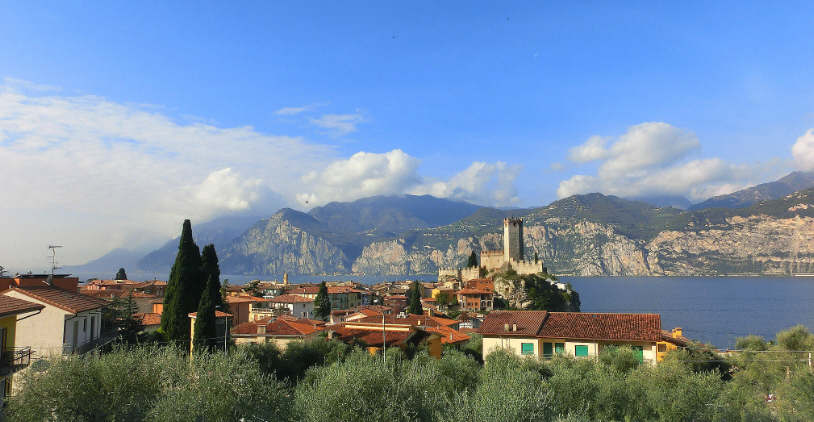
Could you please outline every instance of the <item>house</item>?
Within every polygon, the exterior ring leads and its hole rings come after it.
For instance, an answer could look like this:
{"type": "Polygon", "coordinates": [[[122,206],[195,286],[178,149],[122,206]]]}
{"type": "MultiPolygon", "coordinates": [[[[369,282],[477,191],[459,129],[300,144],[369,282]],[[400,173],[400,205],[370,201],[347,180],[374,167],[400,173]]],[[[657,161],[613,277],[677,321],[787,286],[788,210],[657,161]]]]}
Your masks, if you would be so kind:
{"type": "Polygon", "coordinates": [[[490,311],[493,309],[493,303],[494,292],[493,290],[472,288],[466,288],[459,291],[455,292],[458,302],[461,311],[471,312],[490,311]]]}
{"type": "Polygon", "coordinates": [[[232,317],[232,325],[236,326],[250,321],[251,308],[256,301],[252,297],[230,296],[226,296],[225,299],[232,317]]]}
{"type": "Polygon", "coordinates": [[[0,294],[0,352],[3,352],[0,356],[0,409],[5,397],[11,394],[12,388],[12,375],[15,371],[29,365],[32,352],[31,347],[23,343],[17,341],[17,322],[33,316],[45,309],[44,305],[6,296],[0,294]]]}
{"type": "Polygon", "coordinates": [[[105,300],[84,295],[77,292],[50,285],[43,284],[38,286],[14,286],[0,293],[5,296],[44,305],[44,309],[38,314],[17,322],[17,342],[31,347],[40,356],[71,354],[82,354],[115,339],[116,331],[102,332],[102,310],[110,303],[105,300]]]}
{"type": "MultiPolygon", "coordinates": [[[[402,315],[385,315],[384,320],[386,324],[406,324],[415,326],[420,328],[441,326],[450,328],[456,330],[459,328],[459,321],[446,318],[422,315],[400,314],[402,315]]],[[[383,317],[382,315],[359,318],[357,321],[363,323],[376,323],[381,324],[383,317]]]]}
{"type": "Polygon", "coordinates": [[[497,348],[504,348],[512,351],[518,355],[548,358],[555,354],[567,354],[575,356],[596,356],[605,348],[616,346],[629,346],[638,352],[640,361],[652,364],[657,363],[657,344],[663,341],[660,316],[655,314],[594,313],[531,311],[493,311],[487,315],[477,332],[483,336],[483,349],[485,354],[497,348]]]}
{"type": "Polygon", "coordinates": [[[256,321],[248,322],[235,327],[232,330],[231,335],[236,344],[242,344],[251,343],[260,344],[268,342],[274,342],[281,351],[285,350],[290,342],[295,341],[309,341],[315,339],[320,332],[324,330],[325,326],[324,322],[310,319],[292,317],[288,316],[280,316],[256,321]]]}
{"type": "Polygon", "coordinates": [[[144,333],[148,333],[156,330],[160,328],[161,324],[161,313],[156,313],[149,312],[145,313],[137,313],[133,315],[138,320],[139,320],[143,328],[142,331],[144,333]]]}
{"type": "MultiPolygon", "coordinates": [[[[215,312],[215,321],[216,343],[222,345],[224,352],[226,349],[229,337],[229,321],[234,315],[217,310],[215,312]]],[[[190,354],[193,353],[195,345],[195,322],[197,318],[197,312],[187,314],[190,319],[190,345],[189,343],[190,354]]]]}
{"type": "Polygon", "coordinates": [[[459,348],[465,344],[471,337],[471,336],[446,326],[441,325],[433,327],[426,327],[425,330],[430,333],[434,333],[441,336],[441,344],[456,347],[454,348],[459,348]]]}
{"type": "Polygon", "coordinates": [[[382,324],[380,320],[378,323],[371,323],[349,322],[337,324],[331,327],[329,331],[329,338],[336,339],[345,343],[355,343],[364,345],[372,355],[387,347],[398,347],[402,350],[409,346],[417,346],[421,344],[426,344],[429,355],[440,359],[442,352],[441,334],[432,333],[410,324],[382,324]]]}
{"type": "MultiPolygon", "coordinates": [[[[362,291],[351,287],[341,286],[327,286],[328,290],[328,294],[332,305],[332,310],[343,310],[356,307],[362,305],[362,291]]],[[[301,296],[313,300],[317,297],[319,286],[307,286],[287,291],[288,294],[301,296]]]]}
{"type": "Polygon", "coordinates": [[[682,332],[683,331],[681,327],[677,327],[671,330],[662,330],[662,341],[657,343],[657,362],[661,362],[664,358],[667,352],[672,350],[676,350],[680,347],[687,347],[690,342],[688,338],[683,337],[682,332]]]}
{"type": "Polygon", "coordinates": [[[37,274],[29,273],[27,274],[17,274],[13,277],[4,277],[0,278],[0,292],[8,289],[14,286],[32,286],[51,285],[78,293],[79,277],[72,277],[68,274],[37,274]]]}
{"type": "Polygon", "coordinates": [[[81,290],[82,294],[111,301],[115,298],[122,300],[126,300],[130,296],[138,309],[137,312],[145,313],[152,312],[153,308],[153,300],[158,298],[154,295],[130,290],[102,289],[97,290],[81,290]]]}
{"type": "Polygon", "coordinates": [[[289,315],[301,318],[313,318],[314,308],[314,300],[297,295],[291,294],[287,294],[271,298],[270,301],[274,309],[283,309],[287,310],[289,315]]]}

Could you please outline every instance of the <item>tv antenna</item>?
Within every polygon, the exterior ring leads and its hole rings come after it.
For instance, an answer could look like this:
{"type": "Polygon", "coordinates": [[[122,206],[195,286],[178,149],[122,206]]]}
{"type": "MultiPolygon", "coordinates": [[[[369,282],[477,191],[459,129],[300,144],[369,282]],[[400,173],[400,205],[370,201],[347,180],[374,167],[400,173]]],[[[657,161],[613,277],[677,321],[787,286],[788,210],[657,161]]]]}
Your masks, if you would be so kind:
{"type": "Polygon", "coordinates": [[[52,251],[51,260],[51,276],[53,276],[56,269],[58,269],[62,267],[57,267],[56,254],[56,249],[58,248],[62,248],[62,246],[60,245],[49,245],[48,248],[52,251]]]}

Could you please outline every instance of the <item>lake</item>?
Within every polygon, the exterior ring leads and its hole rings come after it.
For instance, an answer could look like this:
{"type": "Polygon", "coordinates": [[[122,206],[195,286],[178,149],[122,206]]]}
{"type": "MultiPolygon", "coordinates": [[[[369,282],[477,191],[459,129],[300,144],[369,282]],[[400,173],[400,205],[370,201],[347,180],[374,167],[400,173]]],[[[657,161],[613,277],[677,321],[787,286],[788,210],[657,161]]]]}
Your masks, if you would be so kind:
{"type": "MultiPolygon", "coordinates": [[[[801,323],[814,330],[814,277],[561,277],[561,281],[571,283],[580,296],[582,312],[611,312],[660,313],[664,330],[681,326],[686,337],[712,344],[719,348],[733,348],[736,338],[751,334],[763,335],[769,341],[777,332],[801,323]]],[[[411,280],[434,281],[437,277],[433,275],[387,276],[332,276],[292,275],[289,280],[293,283],[354,280],[366,284],[373,284],[386,280],[411,280]]],[[[281,276],[222,275],[220,280],[229,279],[231,284],[243,284],[255,279],[270,280],[283,280],[281,276]]],[[[132,274],[131,279],[142,280],[156,277],[166,281],[168,274],[132,274]]],[[[97,275],[77,274],[82,281],[97,275]]]]}

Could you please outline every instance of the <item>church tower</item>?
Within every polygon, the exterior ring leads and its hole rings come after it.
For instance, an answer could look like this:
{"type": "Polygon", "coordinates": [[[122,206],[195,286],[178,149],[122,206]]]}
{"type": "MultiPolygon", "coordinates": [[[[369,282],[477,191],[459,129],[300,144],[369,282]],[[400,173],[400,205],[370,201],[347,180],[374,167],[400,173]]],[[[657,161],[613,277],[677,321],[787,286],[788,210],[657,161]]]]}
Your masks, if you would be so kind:
{"type": "Polygon", "coordinates": [[[523,230],[523,222],[522,218],[516,218],[512,217],[504,219],[504,262],[517,261],[525,261],[523,230]]]}

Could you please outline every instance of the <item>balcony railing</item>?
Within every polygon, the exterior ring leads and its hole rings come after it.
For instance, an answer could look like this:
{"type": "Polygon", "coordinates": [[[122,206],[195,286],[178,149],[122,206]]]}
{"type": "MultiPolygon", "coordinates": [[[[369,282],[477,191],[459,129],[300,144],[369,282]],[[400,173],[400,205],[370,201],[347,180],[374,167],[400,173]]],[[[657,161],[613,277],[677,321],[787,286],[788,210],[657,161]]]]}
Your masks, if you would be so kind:
{"type": "Polygon", "coordinates": [[[103,333],[98,337],[94,339],[78,345],[75,345],[71,343],[63,343],[63,355],[67,355],[76,354],[81,355],[113,341],[118,337],[118,329],[112,329],[103,333]]]}
{"type": "Polygon", "coordinates": [[[29,365],[31,359],[32,351],[30,347],[16,347],[12,348],[3,349],[0,357],[0,374],[5,375],[16,371],[29,365]]]}

